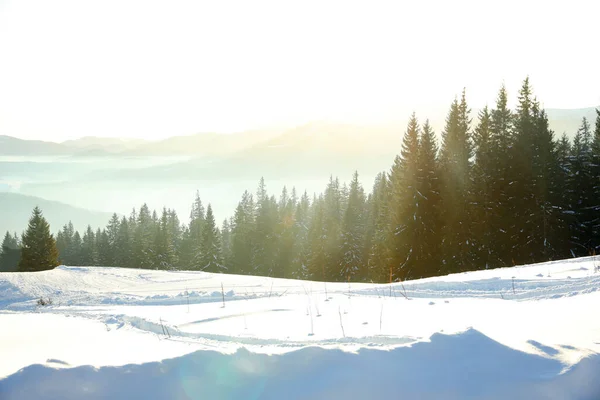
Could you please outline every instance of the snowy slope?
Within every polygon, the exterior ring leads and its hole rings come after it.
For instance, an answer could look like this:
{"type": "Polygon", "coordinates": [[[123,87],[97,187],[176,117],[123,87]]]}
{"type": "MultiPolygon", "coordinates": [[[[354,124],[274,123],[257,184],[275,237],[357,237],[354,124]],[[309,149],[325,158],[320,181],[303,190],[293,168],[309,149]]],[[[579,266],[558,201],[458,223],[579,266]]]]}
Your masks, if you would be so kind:
{"type": "Polygon", "coordinates": [[[358,399],[367,398],[489,398],[600,399],[600,383],[596,377],[600,370],[600,322],[595,313],[600,304],[600,273],[595,272],[600,259],[586,258],[511,268],[474,272],[388,285],[314,282],[190,272],[172,272],[110,268],[60,267],[50,272],[0,274],[0,399],[159,398],[328,398],[358,399]],[[39,297],[52,299],[52,306],[36,306],[39,297]]]}

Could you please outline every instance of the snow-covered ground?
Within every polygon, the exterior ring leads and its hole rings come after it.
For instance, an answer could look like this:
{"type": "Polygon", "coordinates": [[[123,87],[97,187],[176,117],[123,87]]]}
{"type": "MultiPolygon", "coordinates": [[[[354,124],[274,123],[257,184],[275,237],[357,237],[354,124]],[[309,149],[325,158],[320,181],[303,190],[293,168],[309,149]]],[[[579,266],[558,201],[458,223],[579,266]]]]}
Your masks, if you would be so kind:
{"type": "Polygon", "coordinates": [[[595,272],[600,259],[584,258],[512,268],[473,272],[388,285],[314,282],[190,272],[173,272],[110,268],[62,267],[47,272],[0,274],[0,399],[188,399],[203,398],[212,399],[369,399],[374,398],[443,399],[600,399],[600,317],[600,273],[595,272]],[[37,306],[39,298],[52,299],[52,306],[37,306]]]}

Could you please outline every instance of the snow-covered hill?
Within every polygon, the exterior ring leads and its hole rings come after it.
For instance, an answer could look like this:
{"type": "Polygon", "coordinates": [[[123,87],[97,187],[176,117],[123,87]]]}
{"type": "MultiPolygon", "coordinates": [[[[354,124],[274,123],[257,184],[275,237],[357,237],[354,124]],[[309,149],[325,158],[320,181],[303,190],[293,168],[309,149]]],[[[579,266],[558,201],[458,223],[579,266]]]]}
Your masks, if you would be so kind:
{"type": "Polygon", "coordinates": [[[523,399],[600,399],[600,320],[595,313],[600,305],[600,259],[584,258],[520,267],[466,273],[389,285],[315,282],[189,272],[171,272],[111,268],[61,267],[47,272],[0,274],[0,399],[160,398],[339,399],[391,398],[426,399],[523,399]],[[51,306],[37,306],[39,298],[52,299],[51,306]]]}

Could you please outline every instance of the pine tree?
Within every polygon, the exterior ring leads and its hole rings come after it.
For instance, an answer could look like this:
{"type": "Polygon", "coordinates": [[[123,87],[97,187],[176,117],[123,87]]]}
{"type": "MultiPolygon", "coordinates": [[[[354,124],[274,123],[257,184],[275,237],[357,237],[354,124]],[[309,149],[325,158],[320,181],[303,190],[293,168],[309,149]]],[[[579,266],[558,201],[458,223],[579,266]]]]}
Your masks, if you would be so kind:
{"type": "Polygon", "coordinates": [[[278,256],[276,262],[277,269],[276,272],[278,277],[289,278],[293,276],[292,272],[292,261],[294,257],[295,247],[295,207],[294,200],[288,196],[287,188],[284,185],[278,204],[278,220],[275,229],[275,233],[279,240],[279,245],[277,251],[278,256]]]}
{"type": "Polygon", "coordinates": [[[261,178],[257,192],[256,214],[255,225],[252,241],[253,245],[252,264],[253,274],[264,276],[280,276],[279,265],[277,265],[278,257],[279,236],[278,227],[279,218],[278,213],[278,204],[274,197],[270,198],[267,193],[265,183],[263,178],[261,178]]]}
{"type": "Polygon", "coordinates": [[[369,203],[370,212],[369,227],[367,231],[367,250],[368,256],[366,264],[366,280],[377,282],[389,282],[392,275],[392,261],[389,245],[390,220],[391,188],[387,175],[384,171],[376,177],[369,203]]]}
{"type": "Polygon", "coordinates": [[[343,221],[341,240],[340,271],[340,278],[347,280],[357,281],[366,279],[366,275],[363,267],[365,262],[364,248],[365,246],[365,194],[361,184],[358,182],[358,172],[355,171],[350,186],[347,204],[343,221]]]}
{"type": "Polygon", "coordinates": [[[534,182],[535,210],[535,223],[539,229],[533,231],[534,260],[539,261],[547,261],[558,257],[561,250],[561,243],[565,241],[567,236],[561,238],[561,232],[565,231],[560,227],[561,215],[559,210],[561,193],[565,188],[556,185],[555,179],[560,168],[556,150],[557,144],[554,138],[554,133],[549,127],[548,118],[544,110],[541,110],[537,102],[533,106],[534,126],[535,131],[534,142],[533,172],[534,182]]]}
{"type": "Polygon", "coordinates": [[[418,186],[418,172],[419,140],[420,128],[415,114],[413,112],[403,139],[400,156],[396,158],[394,167],[390,174],[392,193],[390,200],[391,220],[389,237],[391,241],[390,245],[392,260],[392,279],[397,280],[403,280],[412,275],[418,267],[420,262],[418,245],[418,241],[422,239],[419,234],[417,218],[419,203],[421,197],[418,186]]]}
{"type": "Polygon", "coordinates": [[[322,194],[319,198],[313,199],[312,206],[312,212],[308,236],[308,252],[309,258],[307,268],[308,278],[312,280],[331,281],[329,273],[327,269],[327,232],[325,228],[325,204],[322,194]]]}
{"type": "Polygon", "coordinates": [[[443,228],[440,233],[442,238],[443,271],[447,273],[464,271],[474,268],[472,257],[471,210],[470,204],[471,190],[471,159],[472,147],[469,128],[470,120],[464,90],[460,103],[456,100],[452,103],[443,133],[443,141],[440,155],[441,179],[441,195],[443,211],[443,228]]]}
{"type": "Polygon", "coordinates": [[[96,233],[97,262],[98,266],[116,266],[115,262],[114,253],[114,247],[115,246],[111,245],[110,237],[106,229],[101,230],[99,228],[96,233]]]}
{"type": "Polygon", "coordinates": [[[324,246],[323,250],[325,259],[323,267],[325,280],[330,281],[337,279],[340,275],[339,269],[340,261],[341,233],[343,213],[344,192],[340,189],[339,179],[331,176],[323,197],[323,231],[322,240],[324,240],[324,246]]]}
{"type": "Polygon", "coordinates": [[[476,252],[475,264],[487,269],[499,265],[498,258],[494,251],[495,229],[491,224],[493,220],[497,220],[496,214],[498,210],[497,200],[494,198],[493,181],[495,174],[494,146],[491,127],[492,125],[491,114],[486,106],[479,114],[479,123],[474,132],[473,139],[475,147],[475,161],[473,167],[473,235],[476,252]]]}
{"type": "Polygon", "coordinates": [[[83,266],[92,266],[97,265],[97,261],[98,255],[96,249],[96,240],[94,232],[89,224],[87,229],[82,239],[81,250],[81,262],[83,266]]]}
{"type": "Polygon", "coordinates": [[[202,240],[200,258],[198,263],[199,269],[208,272],[224,272],[225,270],[223,263],[221,249],[221,240],[219,231],[216,225],[211,205],[209,203],[206,214],[206,218],[202,235],[202,240]]]}
{"type": "Polygon", "coordinates": [[[155,232],[155,225],[148,206],[145,203],[140,209],[137,219],[137,223],[135,229],[134,239],[132,244],[133,248],[133,254],[134,264],[136,268],[142,268],[146,269],[154,267],[155,257],[153,248],[155,232]]]}
{"type": "Polygon", "coordinates": [[[514,219],[515,213],[512,208],[515,204],[511,201],[510,192],[515,173],[513,157],[513,124],[514,120],[512,112],[508,107],[508,97],[505,87],[502,86],[498,95],[495,108],[491,111],[490,130],[491,138],[492,176],[488,183],[490,188],[490,197],[494,203],[490,205],[488,222],[495,247],[486,254],[492,267],[500,266],[504,267],[512,265],[512,252],[515,223],[514,219]]]}
{"type": "Polygon", "coordinates": [[[13,272],[17,271],[21,255],[21,251],[16,234],[13,236],[7,231],[3,240],[2,245],[0,251],[0,272],[13,272]]]}
{"type": "Polygon", "coordinates": [[[55,268],[58,264],[58,251],[54,237],[50,233],[50,228],[40,209],[36,206],[29,221],[28,228],[22,237],[21,244],[22,251],[19,263],[19,271],[41,271],[55,268]]]}
{"type": "Polygon", "coordinates": [[[75,231],[71,245],[71,248],[69,252],[71,259],[70,265],[79,266],[83,265],[82,260],[82,239],[80,233],[77,231],[75,231]]]}
{"type": "Polygon", "coordinates": [[[440,271],[435,267],[440,265],[440,241],[438,235],[441,225],[441,216],[440,207],[441,203],[440,192],[440,174],[437,156],[438,150],[434,133],[427,119],[423,126],[419,142],[417,182],[419,199],[418,208],[420,240],[416,243],[420,248],[420,264],[415,272],[415,276],[426,276],[437,275],[440,271]]]}
{"type": "Polygon", "coordinates": [[[172,230],[169,224],[169,213],[166,208],[163,209],[162,215],[156,228],[157,232],[155,238],[155,243],[154,247],[155,259],[154,266],[156,269],[167,270],[173,270],[177,262],[177,256],[175,251],[175,247],[172,235],[172,230]]]}
{"type": "Polygon", "coordinates": [[[108,223],[106,229],[106,236],[107,243],[104,243],[105,239],[102,239],[104,248],[100,251],[105,254],[101,257],[104,261],[106,265],[118,266],[117,264],[115,255],[117,246],[117,242],[119,234],[119,230],[121,223],[117,214],[114,213],[108,223]]]}
{"type": "Polygon", "coordinates": [[[132,240],[133,240],[133,232],[130,227],[131,225],[131,219],[128,220],[126,217],[122,217],[116,237],[114,251],[114,257],[116,265],[123,268],[132,268],[136,267],[134,264],[132,240]]]}
{"type": "Polygon", "coordinates": [[[251,271],[252,248],[253,248],[252,240],[255,221],[254,214],[254,203],[252,195],[247,191],[245,191],[236,209],[231,229],[232,231],[232,238],[231,255],[232,259],[230,272],[236,274],[249,274],[251,271]]]}
{"type": "Polygon", "coordinates": [[[598,244],[594,234],[597,216],[595,208],[597,201],[595,190],[593,159],[592,147],[593,143],[591,128],[585,116],[574,139],[570,157],[570,172],[567,188],[569,195],[569,207],[572,217],[570,227],[571,241],[573,245],[572,252],[580,256],[588,255],[595,249],[598,244]]]}
{"type": "Polygon", "coordinates": [[[308,266],[310,257],[309,250],[309,244],[308,237],[310,221],[310,201],[307,192],[305,191],[296,206],[293,229],[294,241],[293,253],[291,263],[291,277],[298,279],[305,279],[309,277],[308,266]]]}
{"type": "Polygon", "coordinates": [[[205,215],[205,209],[198,191],[197,190],[195,199],[192,205],[192,209],[190,215],[190,222],[187,230],[183,233],[179,253],[179,263],[182,268],[188,269],[193,267],[200,256],[200,249],[206,216],[205,215]]]}
{"type": "MultiPolygon", "coordinates": [[[[593,209],[596,213],[600,213],[600,190],[600,109],[596,109],[596,115],[595,126],[591,148],[592,156],[592,171],[595,202],[593,209]]],[[[600,237],[600,218],[597,218],[593,224],[593,235],[596,239],[600,237]]],[[[599,255],[600,251],[598,240],[596,241],[595,246],[594,253],[599,255]]]]}
{"type": "Polygon", "coordinates": [[[537,227],[535,222],[536,208],[535,184],[533,163],[534,151],[535,123],[533,114],[534,102],[532,93],[528,78],[526,78],[519,92],[518,105],[515,113],[514,126],[514,138],[512,146],[512,160],[515,172],[512,177],[509,193],[510,205],[509,209],[514,217],[511,232],[511,238],[512,244],[510,252],[514,264],[520,264],[534,262],[535,256],[534,234],[537,227]]]}
{"type": "Polygon", "coordinates": [[[231,270],[232,244],[232,238],[231,225],[228,219],[225,219],[222,224],[221,231],[221,249],[223,256],[223,265],[227,270],[231,270]]]}

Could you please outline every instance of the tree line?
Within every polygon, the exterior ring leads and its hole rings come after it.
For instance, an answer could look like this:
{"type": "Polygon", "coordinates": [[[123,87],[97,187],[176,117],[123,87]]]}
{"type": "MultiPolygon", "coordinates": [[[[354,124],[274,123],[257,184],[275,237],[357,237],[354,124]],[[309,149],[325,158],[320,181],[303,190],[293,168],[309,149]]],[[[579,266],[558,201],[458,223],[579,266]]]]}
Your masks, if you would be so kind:
{"type": "MultiPolygon", "coordinates": [[[[146,204],[121,219],[115,213],[104,229],[93,230],[89,226],[82,236],[68,223],[56,235],[58,262],[67,265],[94,265],[157,269],[183,269],[331,281],[363,281],[386,282],[594,254],[600,243],[600,114],[598,109],[594,130],[585,117],[571,144],[565,133],[557,139],[549,127],[547,115],[534,96],[527,78],[519,91],[515,110],[509,109],[507,91],[501,87],[494,106],[484,108],[473,123],[465,92],[450,105],[439,145],[428,120],[421,123],[413,113],[405,131],[401,148],[390,170],[377,175],[371,192],[364,191],[356,172],[348,185],[331,176],[323,193],[311,195],[284,188],[278,197],[268,194],[264,180],[260,180],[256,193],[244,192],[233,216],[217,226],[210,203],[206,208],[197,192],[188,222],[182,223],[174,210],[151,211],[146,204]]],[[[20,238],[7,232],[0,257],[0,268],[25,253],[27,232],[20,238]]]]}

